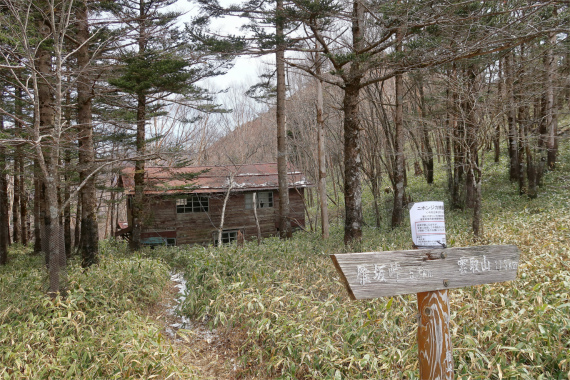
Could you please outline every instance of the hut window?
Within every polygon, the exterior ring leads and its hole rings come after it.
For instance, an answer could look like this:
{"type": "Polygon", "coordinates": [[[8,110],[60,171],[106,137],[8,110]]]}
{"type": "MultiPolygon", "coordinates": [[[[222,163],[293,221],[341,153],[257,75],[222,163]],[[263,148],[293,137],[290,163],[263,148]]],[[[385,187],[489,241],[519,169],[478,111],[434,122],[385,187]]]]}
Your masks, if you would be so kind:
{"type": "MultiPolygon", "coordinates": [[[[257,192],[257,208],[266,208],[273,207],[273,191],[266,191],[264,192],[257,192]]],[[[253,193],[245,193],[245,209],[253,209],[253,193]]]]}
{"type": "MultiPolygon", "coordinates": [[[[237,240],[238,231],[236,230],[226,230],[222,231],[222,244],[228,244],[232,242],[237,240]]],[[[219,235],[218,232],[214,232],[213,235],[214,245],[218,246],[218,239],[219,235]]]]}
{"type": "Polygon", "coordinates": [[[176,200],[176,207],[177,213],[189,213],[208,212],[209,206],[209,200],[207,196],[192,195],[191,197],[176,200]]]}

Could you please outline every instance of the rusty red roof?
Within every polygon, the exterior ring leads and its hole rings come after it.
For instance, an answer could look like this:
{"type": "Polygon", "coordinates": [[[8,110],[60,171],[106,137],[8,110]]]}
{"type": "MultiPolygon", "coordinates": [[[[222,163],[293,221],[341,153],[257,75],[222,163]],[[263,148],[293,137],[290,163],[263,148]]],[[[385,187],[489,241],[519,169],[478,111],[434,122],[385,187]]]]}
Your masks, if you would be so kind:
{"type": "MultiPolygon", "coordinates": [[[[277,163],[262,163],[257,164],[210,166],[197,166],[177,168],[167,167],[145,167],[145,194],[203,193],[226,192],[229,186],[230,177],[233,177],[232,191],[244,191],[262,189],[278,189],[277,163]],[[189,175],[197,175],[193,179],[188,179],[189,175]]],[[[290,188],[301,188],[313,186],[306,179],[303,173],[299,171],[290,164],[288,170],[288,180],[290,188]]],[[[127,167],[122,172],[121,179],[122,185],[127,194],[134,194],[134,167],[127,167]]]]}

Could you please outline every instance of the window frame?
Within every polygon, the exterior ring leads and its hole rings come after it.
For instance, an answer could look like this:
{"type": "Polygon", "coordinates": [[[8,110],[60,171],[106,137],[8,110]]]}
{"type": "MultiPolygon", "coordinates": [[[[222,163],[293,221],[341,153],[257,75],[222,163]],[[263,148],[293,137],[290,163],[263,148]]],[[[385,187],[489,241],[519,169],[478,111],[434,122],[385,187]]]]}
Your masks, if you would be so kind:
{"type": "MultiPolygon", "coordinates": [[[[236,229],[230,229],[226,230],[222,230],[222,244],[225,245],[230,244],[235,241],[237,241],[238,235],[238,233],[242,230],[236,229]]],[[[218,246],[218,241],[219,231],[215,231],[212,233],[213,237],[214,246],[218,246]]],[[[243,235],[243,230],[242,233],[243,235]]]]}
{"type": "Polygon", "coordinates": [[[273,191],[260,191],[254,192],[245,193],[245,204],[244,206],[246,210],[253,210],[253,193],[257,194],[256,198],[257,204],[257,209],[272,208],[274,207],[274,200],[273,191]],[[267,199],[261,199],[260,194],[267,194],[267,199]],[[261,202],[264,202],[267,201],[267,205],[263,204],[262,206],[261,202]]]}
{"type": "Polygon", "coordinates": [[[209,201],[210,197],[205,195],[192,194],[188,196],[183,198],[176,198],[176,213],[181,214],[196,213],[209,212],[209,201]]]}

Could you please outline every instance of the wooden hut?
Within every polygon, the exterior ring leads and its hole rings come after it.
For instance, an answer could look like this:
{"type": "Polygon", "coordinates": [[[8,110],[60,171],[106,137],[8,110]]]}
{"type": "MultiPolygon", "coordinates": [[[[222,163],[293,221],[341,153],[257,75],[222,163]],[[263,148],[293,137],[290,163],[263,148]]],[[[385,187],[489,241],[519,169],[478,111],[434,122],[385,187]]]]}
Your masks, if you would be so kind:
{"type": "MultiPolygon", "coordinates": [[[[247,239],[256,238],[258,233],[258,225],[262,238],[277,235],[279,231],[279,222],[278,213],[279,201],[277,163],[239,165],[187,167],[178,168],[164,167],[145,167],[145,178],[142,244],[153,245],[216,244],[218,239],[224,202],[226,203],[222,233],[222,243],[228,243],[237,239],[240,232],[247,239]]],[[[290,208],[290,220],[293,228],[304,228],[305,222],[304,189],[311,186],[301,172],[290,166],[288,172],[290,208]]],[[[132,224],[131,209],[134,193],[134,168],[125,168],[119,179],[119,187],[123,188],[126,196],[128,221],[115,235],[129,238],[132,224]]]]}

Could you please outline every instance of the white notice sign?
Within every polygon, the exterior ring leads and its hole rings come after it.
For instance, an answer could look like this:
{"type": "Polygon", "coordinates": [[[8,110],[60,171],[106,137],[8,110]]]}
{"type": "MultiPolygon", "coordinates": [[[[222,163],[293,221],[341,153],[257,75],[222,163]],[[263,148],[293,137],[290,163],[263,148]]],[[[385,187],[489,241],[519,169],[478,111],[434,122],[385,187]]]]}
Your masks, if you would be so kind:
{"type": "Polygon", "coordinates": [[[410,215],[412,234],[412,239],[414,244],[419,247],[435,246],[440,247],[446,243],[446,238],[444,212],[444,203],[441,201],[430,201],[426,202],[420,202],[413,204],[410,210],[410,215]]]}

